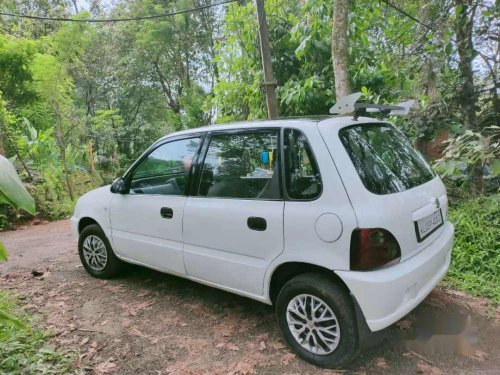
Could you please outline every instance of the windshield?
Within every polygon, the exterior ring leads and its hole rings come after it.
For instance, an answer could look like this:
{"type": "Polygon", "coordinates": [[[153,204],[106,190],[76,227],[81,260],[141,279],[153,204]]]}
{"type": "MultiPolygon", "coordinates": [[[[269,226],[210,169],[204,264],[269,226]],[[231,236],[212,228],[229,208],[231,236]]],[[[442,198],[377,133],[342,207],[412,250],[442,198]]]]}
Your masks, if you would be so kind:
{"type": "Polygon", "coordinates": [[[340,138],[350,157],[363,183],[368,190],[376,194],[388,194],[400,192],[422,184],[434,178],[435,174],[420,153],[416,151],[406,137],[389,124],[363,124],[342,128],[339,133],[340,138]]]}

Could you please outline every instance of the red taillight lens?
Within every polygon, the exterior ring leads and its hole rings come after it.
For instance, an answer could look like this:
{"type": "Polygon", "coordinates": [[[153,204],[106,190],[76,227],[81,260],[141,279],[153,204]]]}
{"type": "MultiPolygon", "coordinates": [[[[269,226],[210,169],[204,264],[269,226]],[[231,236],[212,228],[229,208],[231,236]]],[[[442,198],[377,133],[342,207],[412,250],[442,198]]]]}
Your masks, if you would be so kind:
{"type": "Polygon", "coordinates": [[[401,253],[399,245],[397,241],[391,233],[384,229],[376,228],[372,229],[358,229],[354,230],[351,238],[350,259],[350,270],[365,271],[375,269],[397,260],[401,257],[401,253]]]}

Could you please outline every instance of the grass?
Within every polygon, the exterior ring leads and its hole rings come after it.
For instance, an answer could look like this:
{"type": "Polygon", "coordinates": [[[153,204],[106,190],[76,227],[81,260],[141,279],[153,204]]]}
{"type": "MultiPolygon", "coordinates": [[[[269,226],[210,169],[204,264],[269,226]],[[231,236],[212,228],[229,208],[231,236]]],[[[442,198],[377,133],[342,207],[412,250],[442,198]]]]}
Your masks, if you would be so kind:
{"type": "Polygon", "coordinates": [[[0,290],[0,310],[16,317],[22,324],[18,326],[0,319],[0,374],[61,374],[71,372],[72,366],[72,361],[70,356],[62,354],[50,348],[47,343],[47,333],[37,327],[32,320],[20,307],[17,301],[6,293],[0,290]]]}
{"type": "Polygon", "coordinates": [[[460,201],[450,206],[449,215],[449,220],[455,224],[455,242],[452,254],[452,264],[445,280],[448,285],[468,292],[473,295],[487,297],[497,304],[500,304],[500,194],[487,197],[477,198],[465,201],[460,201]]]}

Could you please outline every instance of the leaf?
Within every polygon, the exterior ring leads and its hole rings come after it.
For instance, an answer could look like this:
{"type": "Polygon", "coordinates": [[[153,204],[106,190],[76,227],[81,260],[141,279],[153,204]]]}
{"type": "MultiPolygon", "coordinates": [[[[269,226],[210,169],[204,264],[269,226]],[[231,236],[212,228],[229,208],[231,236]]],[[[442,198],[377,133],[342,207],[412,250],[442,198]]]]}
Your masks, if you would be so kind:
{"type": "Polygon", "coordinates": [[[106,360],[108,361],[98,364],[94,369],[95,373],[98,374],[108,374],[116,372],[118,370],[118,366],[114,363],[109,360],[106,360]]]}
{"type": "Polygon", "coordinates": [[[389,369],[390,369],[390,367],[389,365],[383,357],[378,357],[380,358],[376,358],[375,363],[376,366],[386,370],[389,369]]]}
{"type": "Polygon", "coordinates": [[[228,349],[234,351],[239,351],[239,347],[234,344],[229,342],[224,342],[226,343],[220,343],[216,345],[216,348],[220,349],[225,348],[223,349],[228,349]]]}
{"type": "Polygon", "coordinates": [[[410,320],[406,319],[402,320],[400,320],[400,321],[396,323],[396,327],[397,325],[400,329],[401,330],[407,330],[411,328],[412,326],[412,322],[410,320]]]}
{"type": "Polygon", "coordinates": [[[428,375],[444,375],[444,374],[439,368],[426,364],[421,363],[417,364],[417,374],[428,375]]]}
{"type": "Polygon", "coordinates": [[[24,328],[25,327],[23,323],[10,314],[0,309],[0,322],[2,321],[11,323],[20,328],[24,328]]]}
{"type": "Polygon", "coordinates": [[[4,157],[0,155],[0,204],[5,203],[16,209],[23,209],[33,215],[35,214],[35,201],[27,191],[19,178],[15,169],[11,163],[4,157]]]}
{"type": "Polygon", "coordinates": [[[491,171],[494,176],[500,176],[500,159],[495,159],[491,164],[491,171]]]}
{"type": "Polygon", "coordinates": [[[284,354],[281,359],[281,364],[286,365],[287,365],[296,357],[294,353],[289,352],[285,354],[284,354]]]}
{"type": "Polygon", "coordinates": [[[8,257],[6,248],[5,247],[1,241],[0,242],[0,262],[7,260],[8,257]]]}

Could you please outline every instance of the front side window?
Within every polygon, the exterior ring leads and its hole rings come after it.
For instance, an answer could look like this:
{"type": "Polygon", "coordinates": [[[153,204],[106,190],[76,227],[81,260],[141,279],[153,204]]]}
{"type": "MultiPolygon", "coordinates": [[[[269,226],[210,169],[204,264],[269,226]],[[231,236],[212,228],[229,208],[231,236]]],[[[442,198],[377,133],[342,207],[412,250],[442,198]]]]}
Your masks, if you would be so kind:
{"type": "Polygon", "coordinates": [[[161,145],[150,153],[133,172],[131,177],[130,190],[130,194],[149,194],[172,195],[184,195],[185,193],[193,158],[200,142],[200,138],[191,138],[171,142],[161,145]]]}
{"type": "Polygon", "coordinates": [[[434,178],[435,174],[422,156],[413,147],[406,137],[390,125],[378,124],[365,124],[352,126],[341,129],[339,133],[340,138],[352,161],[363,183],[368,190],[376,194],[388,194],[400,192],[422,184],[434,178]]]}
{"type": "Polygon", "coordinates": [[[285,152],[285,172],[286,188],[288,196],[293,199],[306,200],[317,198],[321,193],[321,179],[317,165],[309,143],[301,131],[291,129],[286,129],[284,138],[285,152]]]}
{"type": "Polygon", "coordinates": [[[219,134],[212,135],[201,173],[198,195],[207,197],[253,199],[280,199],[280,187],[278,153],[278,131],[260,131],[251,133],[219,134]]]}

